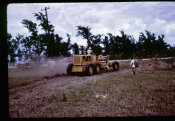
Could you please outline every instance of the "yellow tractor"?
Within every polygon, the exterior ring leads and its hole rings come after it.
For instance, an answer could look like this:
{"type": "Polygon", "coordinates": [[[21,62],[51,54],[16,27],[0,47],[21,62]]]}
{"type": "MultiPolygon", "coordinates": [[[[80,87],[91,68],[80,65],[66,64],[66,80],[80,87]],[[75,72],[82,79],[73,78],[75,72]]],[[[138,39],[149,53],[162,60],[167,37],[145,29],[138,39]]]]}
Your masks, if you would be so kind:
{"type": "Polygon", "coordinates": [[[101,70],[105,70],[110,71],[110,70],[114,71],[118,71],[119,69],[119,63],[117,61],[109,62],[109,57],[108,55],[106,56],[87,55],[74,55],[73,58],[73,63],[70,63],[67,67],[67,73],[68,75],[72,75],[76,73],[82,73],[90,76],[92,75],[101,73],[101,70]]]}

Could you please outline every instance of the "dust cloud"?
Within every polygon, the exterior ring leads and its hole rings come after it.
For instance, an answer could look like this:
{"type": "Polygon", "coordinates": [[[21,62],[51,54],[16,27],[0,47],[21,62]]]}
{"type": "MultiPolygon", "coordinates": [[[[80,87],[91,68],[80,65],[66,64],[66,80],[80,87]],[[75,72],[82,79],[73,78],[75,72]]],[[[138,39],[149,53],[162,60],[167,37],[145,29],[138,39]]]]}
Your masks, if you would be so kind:
{"type": "Polygon", "coordinates": [[[34,73],[39,76],[52,76],[57,74],[58,75],[66,75],[67,73],[67,67],[70,62],[69,62],[67,58],[58,58],[56,59],[49,59],[41,64],[33,64],[32,69],[33,67],[33,72],[31,73],[34,73]]]}

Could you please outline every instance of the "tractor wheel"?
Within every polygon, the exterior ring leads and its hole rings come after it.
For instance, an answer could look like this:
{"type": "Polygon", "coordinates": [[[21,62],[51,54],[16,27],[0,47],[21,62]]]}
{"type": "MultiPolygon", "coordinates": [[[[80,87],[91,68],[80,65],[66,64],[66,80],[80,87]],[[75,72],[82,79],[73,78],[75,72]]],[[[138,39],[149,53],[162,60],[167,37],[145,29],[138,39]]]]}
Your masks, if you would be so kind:
{"type": "Polygon", "coordinates": [[[118,71],[119,69],[119,63],[115,61],[112,63],[113,71],[118,71]]]}
{"type": "Polygon", "coordinates": [[[85,70],[86,74],[90,76],[94,74],[93,64],[92,66],[92,64],[88,64],[85,66],[85,70]]]}
{"type": "Polygon", "coordinates": [[[69,65],[68,63],[67,70],[67,74],[70,75],[74,75],[72,74],[72,70],[73,64],[71,62],[69,65]]]}
{"type": "Polygon", "coordinates": [[[94,66],[94,73],[97,74],[101,73],[101,68],[99,63],[95,63],[94,66]]]}

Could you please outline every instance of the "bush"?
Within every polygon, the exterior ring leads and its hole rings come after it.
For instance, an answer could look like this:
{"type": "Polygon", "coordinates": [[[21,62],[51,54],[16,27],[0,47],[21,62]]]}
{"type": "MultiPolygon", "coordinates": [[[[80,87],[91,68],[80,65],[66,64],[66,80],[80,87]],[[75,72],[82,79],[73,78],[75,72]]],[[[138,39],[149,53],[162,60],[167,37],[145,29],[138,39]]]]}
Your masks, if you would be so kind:
{"type": "Polygon", "coordinates": [[[62,93],[62,97],[63,96],[61,100],[63,102],[67,102],[67,98],[65,94],[66,93],[62,93]]]}

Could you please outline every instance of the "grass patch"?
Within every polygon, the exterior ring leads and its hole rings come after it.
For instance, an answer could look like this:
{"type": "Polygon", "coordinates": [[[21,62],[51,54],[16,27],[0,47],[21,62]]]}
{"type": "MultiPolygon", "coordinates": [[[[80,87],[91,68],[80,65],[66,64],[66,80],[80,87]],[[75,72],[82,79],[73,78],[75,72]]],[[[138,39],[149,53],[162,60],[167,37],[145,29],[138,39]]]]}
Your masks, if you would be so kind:
{"type": "Polygon", "coordinates": [[[65,94],[66,93],[62,93],[62,97],[61,101],[63,102],[67,102],[67,98],[65,94]]]}
{"type": "MultiPolygon", "coordinates": [[[[71,90],[64,90],[62,93],[56,90],[52,95],[52,92],[49,92],[49,97],[45,96],[44,92],[38,92],[43,94],[41,97],[37,97],[37,93],[28,93],[24,96],[20,95],[16,95],[14,102],[18,103],[17,102],[20,96],[25,99],[23,103],[22,107],[26,107],[25,115],[27,115],[28,111],[31,113],[35,113],[34,117],[40,118],[51,117],[97,117],[130,116],[170,116],[175,115],[175,79],[174,75],[175,71],[174,69],[170,70],[153,70],[153,63],[148,61],[138,61],[139,69],[136,68],[136,76],[133,75],[129,65],[130,61],[126,62],[119,62],[121,71],[115,72],[110,76],[99,79],[93,80],[90,82],[85,83],[79,87],[75,88],[71,88],[71,90]],[[30,107],[31,104],[35,106],[30,107]],[[38,103],[32,103],[33,101],[38,103]],[[26,97],[27,95],[31,98],[26,97]]],[[[22,83],[28,82],[40,79],[46,72],[43,72],[43,75],[40,73],[33,70],[19,71],[21,70],[10,70],[9,77],[9,85],[18,85],[22,83]]],[[[15,103],[12,105],[16,105],[15,103]]]]}
{"type": "Polygon", "coordinates": [[[98,117],[111,116],[109,117],[116,116],[160,116],[175,115],[175,104],[174,106],[175,98],[175,84],[173,80],[173,76],[174,72],[172,71],[153,71],[155,72],[147,71],[139,71],[136,76],[133,76],[132,73],[116,73],[110,76],[100,79],[96,80],[96,82],[90,82],[81,86],[81,87],[67,93],[66,97],[70,99],[66,101],[68,102],[57,101],[50,106],[46,108],[44,115],[47,117],[53,116],[54,117],[98,117]],[[106,98],[96,98],[97,93],[99,95],[106,95],[106,98]],[[53,113],[49,113],[51,109],[53,113]]]}

